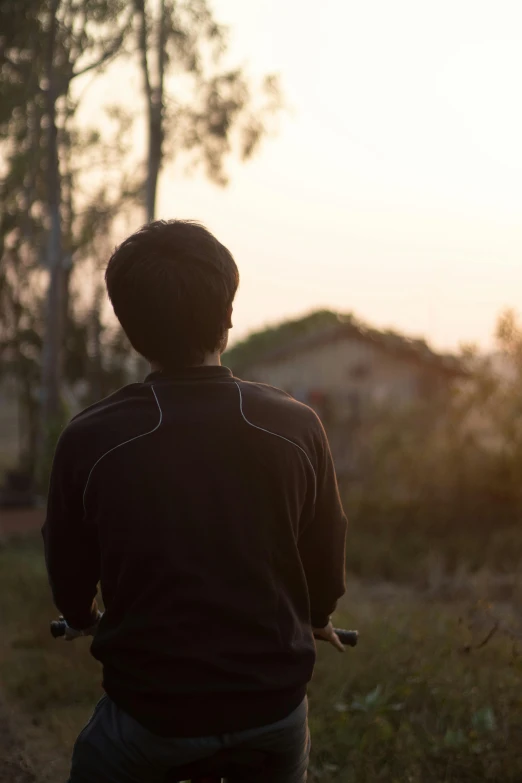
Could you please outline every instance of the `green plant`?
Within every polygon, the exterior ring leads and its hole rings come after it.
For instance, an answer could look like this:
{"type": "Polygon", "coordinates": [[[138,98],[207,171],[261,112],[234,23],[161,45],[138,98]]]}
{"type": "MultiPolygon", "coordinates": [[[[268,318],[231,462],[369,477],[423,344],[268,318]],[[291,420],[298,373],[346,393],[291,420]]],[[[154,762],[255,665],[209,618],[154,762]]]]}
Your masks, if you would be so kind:
{"type": "MultiPolygon", "coordinates": [[[[499,632],[479,650],[470,645],[472,631],[462,619],[468,607],[458,602],[435,602],[419,592],[396,589],[385,596],[353,581],[335,619],[337,624],[360,629],[360,646],[341,655],[327,645],[318,645],[318,660],[309,695],[312,738],[311,782],[329,783],[470,783],[485,780],[495,783],[518,783],[522,778],[522,759],[518,740],[522,727],[522,661],[519,648],[508,635],[499,632]]],[[[100,670],[83,643],[66,644],[50,639],[47,622],[54,614],[46,579],[39,539],[21,539],[0,550],[0,615],[2,619],[2,641],[0,645],[0,675],[6,697],[24,711],[48,748],[52,748],[54,769],[66,770],[74,738],[87,719],[100,692],[100,670]]]]}

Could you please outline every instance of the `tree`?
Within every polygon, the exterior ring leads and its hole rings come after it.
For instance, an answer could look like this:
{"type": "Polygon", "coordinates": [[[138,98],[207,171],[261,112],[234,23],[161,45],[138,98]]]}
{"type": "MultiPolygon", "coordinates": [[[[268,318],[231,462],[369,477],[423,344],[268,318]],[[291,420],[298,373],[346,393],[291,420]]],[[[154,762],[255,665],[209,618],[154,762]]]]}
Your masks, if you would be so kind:
{"type": "Polygon", "coordinates": [[[128,345],[107,320],[98,285],[85,285],[88,269],[99,274],[98,258],[108,256],[112,223],[124,206],[146,201],[148,217],[154,216],[158,177],[163,159],[181,151],[189,152],[191,165],[205,164],[208,177],[221,184],[226,183],[225,160],[234,149],[247,159],[267,132],[266,117],[281,105],[275,77],[269,77],[255,96],[242,72],[221,68],[227,32],[215,23],[205,1],[192,2],[121,0],[0,0],[0,206],[0,345],[2,367],[15,374],[28,425],[23,452],[33,466],[38,425],[42,452],[46,427],[55,430],[63,409],[61,398],[64,376],[71,382],[87,377],[86,399],[109,390],[106,384],[125,377],[128,345]],[[120,106],[106,111],[112,133],[97,119],[98,128],[80,128],[77,117],[82,95],[75,86],[87,72],[95,77],[119,55],[139,52],[148,106],[149,147],[146,188],[124,165],[131,142],[124,137],[132,130],[132,114],[120,106]],[[175,100],[170,91],[170,79],[176,79],[175,100]],[[262,98],[258,111],[253,97],[262,98]]]}
{"type": "Polygon", "coordinates": [[[90,357],[85,318],[78,307],[79,297],[71,298],[72,272],[94,252],[93,236],[108,232],[112,221],[123,205],[136,198],[137,186],[121,169],[129,122],[124,112],[113,110],[108,117],[115,128],[113,138],[103,138],[96,129],[79,129],[75,121],[79,100],[70,87],[77,78],[91,71],[96,74],[119,52],[131,28],[132,16],[122,2],[88,2],[77,0],[53,0],[38,2],[0,0],[0,62],[3,77],[0,83],[0,139],[5,175],[0,186],[0,235],[1,249],[0,282],[0,346],[4,367],[16,376],[27,428],[21,461],[33,471],[39,422],[40,426],[40,454],[45,451],[46,431],[49,427],[54,431],[62,409],[61,395],[64,370],[71,382],[72,353],[83,349],[87,365],[90,357]],[[89,171],[89,182],[84,181],[83,171],[89,171]]]}
{"type": "Polygon", "coordinates": [[[42,409],[45,422],[59,416],[63,364],[62,351],[70,269],[73,258],[70,245],[71,187],[67,188],[67,161],[74,136],[69,129],[79,104],[70,91],[73,81],[89,71],[99,71],[119,52],[131,27],[132,16],[127,12],[125,0],[14,0],[1,0],[0,5],[0,64],[2,68],[5,109],[0,119],[0,130],[10,152],[24,170],[20,180],[25,191],[25,209],[29,215],[39,204],[39,224],[46,237],[45,265],[48,271],[42,376],[42,409]],[[21,146],[24,156],[16,151],[21,146]]]}
{"type": "Polygon", "coordinates": [[[244,161],[252,156],[267,132],[267,119],[281,108],[282,102],[276,75],[266,76],[260,90],[254,91],[242,69],[226,69],[223,64],[227,49],[227,29],[216,22],[206,0],[159,0],[159,4],[145,0],[133,0],[137,21],[138,45],[147,111],[148,146],[144,198],[147,220],[155,217],[158,179],[167,148],[171,159],[180,151],[189,152],[192,165],[203,164],[210,179],[221,185],[226,185],[225,160],[233,150],[237,150],[244,161]],[[170,76],[175,77],[177,89],[174,95],[165,87],[170,76]]]}

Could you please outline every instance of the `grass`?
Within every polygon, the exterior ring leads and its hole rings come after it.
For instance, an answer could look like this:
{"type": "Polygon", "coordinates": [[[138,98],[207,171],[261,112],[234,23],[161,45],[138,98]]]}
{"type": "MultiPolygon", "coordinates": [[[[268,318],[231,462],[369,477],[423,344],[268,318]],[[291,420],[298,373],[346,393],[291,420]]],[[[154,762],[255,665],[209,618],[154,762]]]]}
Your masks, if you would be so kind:
{"type": "Polygon", "coordinates": [[[478,527],[473,531],[452,529],[437,539],[436,530],[424,529],[413,520],[405,520],[411,524],[394,525],[392,519],[360,518],[349,514],[349,533],[347,553],[347,568],[349,573],[362,579],[372,581],[384,579],[398,583],[414,585],[420,588],[427,588],[436,572],[443,572],[447,579],[464,572],[471,576],[485,569],[498,575],[512,575],[520,572],[522,564],[522,530],[518,520],[516,526],[482,529],[478,527]]]}
{"type": "Polygon", "coordinates": [[[366,597],[359,587],[353,597],[353,608],[347,617],[361,629],[360,649],[342,657],[329,650],[322,651],[311,690],[311,727],[316,749],[312,763],[313,779],[342,783],[381,781],[388,783],[461,783],[483,780],[522,781],[522,757],[517,738],[522,728],[522,661],[512,640],[506,635],[495,636],[482,649],[470,650],[473,638],[484,640],[490,628],[487,611],[477,617],[464,606],[433,601],[406,594],[382,601],[366,597]]]}
{"type": "MultiPolygon", "coordinates": [[[[469,596],[465,601],[443,601],[411,590],[353,583],[336,620],[341,625],[360,628],[360,646],[341,655],[328,646],[319,645],[317,669],[310,690],[310,719],[313,741],[310,780],[325,783],[470,783],[485,780],[500,783],[519,783],[522,779],[522,659],[516,636],[519,632],[516,613],[509,605],[488,606],[469,596]],[[482,648],[476,649],[496,621],[502,626],[482,648]]],[[[70,645],[50,639],[47,622],[55,615],[49,596],[39,541],[33,538],[11,542],[0,551],[0,615],[2,619],[2,640],[0,644],[0,675],[5,696],[24,713],[29,736],[38,736],[48,755],[41,767],[43,779],[63,776],[74,740],[100,694],[100,671],[82,640],[70,645]]]]}

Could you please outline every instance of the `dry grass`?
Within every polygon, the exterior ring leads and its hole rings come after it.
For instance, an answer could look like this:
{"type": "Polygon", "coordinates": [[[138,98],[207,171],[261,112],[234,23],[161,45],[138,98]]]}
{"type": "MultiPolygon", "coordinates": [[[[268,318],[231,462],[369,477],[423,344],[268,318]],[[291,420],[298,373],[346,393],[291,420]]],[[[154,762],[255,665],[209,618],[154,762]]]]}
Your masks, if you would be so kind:
{"type": "MultiPolygon", "coordinates": [[[[314,739],[310,780],[325,783],[475,783],[486,780],[502,783],[519,783],[522,779],[522,660],[516,637],[520,630],[516,608],[506,602],[492,605],[476,600],[487,588],[486,580],[464,591],[460,587],[455,600],[450,600],[446,584],[443,601],[435,589],[423,595],[389,585],[351,585],[337,622],[361,630],[360,646],[341,655],[321,645],[315,677],[310,690],[310,719],[314,739]],[[499,627],[485,645],[477,649],[495,624],[499,627]]],[[[48,620],[55,614],[48,593],[39,540],[28,539],[10,543],[0,553],[0,612],[3,628],[0,656],[0,673],[7,698],[18,708],[42,780],[63,779],[74,740],[100,693],[100,672],[84,643],[67,644],[53,641],[48,634],[48,620]]]]}

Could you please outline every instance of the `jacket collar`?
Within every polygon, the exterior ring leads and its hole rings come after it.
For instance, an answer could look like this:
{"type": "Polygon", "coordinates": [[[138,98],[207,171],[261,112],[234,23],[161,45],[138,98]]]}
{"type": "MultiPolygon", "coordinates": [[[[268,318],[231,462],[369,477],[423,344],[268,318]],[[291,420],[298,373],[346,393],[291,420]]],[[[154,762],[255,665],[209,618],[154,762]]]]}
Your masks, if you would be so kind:
{"type": "Polygon", "coordinates": [[[200,382],[222,380],[230,380],[233,376],[232,372],[229,368],[222,366],[197,366],[181,368],[165,371],[155,371],[150,373],[145,379],[145,383],[170,382],[182,381],[180,382],[193,381],[200,382]]]}

